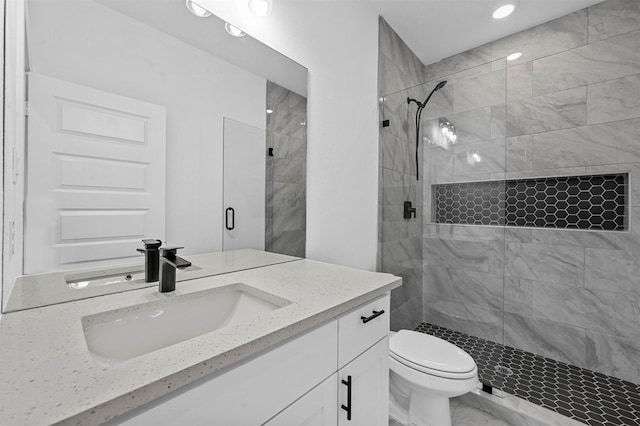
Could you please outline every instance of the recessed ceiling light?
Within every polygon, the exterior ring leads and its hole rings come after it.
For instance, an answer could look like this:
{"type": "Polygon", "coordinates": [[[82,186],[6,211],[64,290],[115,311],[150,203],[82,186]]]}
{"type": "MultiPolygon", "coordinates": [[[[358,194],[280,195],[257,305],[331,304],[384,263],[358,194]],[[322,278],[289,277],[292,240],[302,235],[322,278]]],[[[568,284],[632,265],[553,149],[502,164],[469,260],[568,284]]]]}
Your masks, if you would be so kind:
{"type": "Polygon", "coordinates": [[[269,114],[273,113],[273,110],[269,109],[268,110],[267,108],[266,113],[269,114]]]}
{"type": "Polygon", "coordinates": [[[225,30],[231,35],[235,37],[242,37],[246,35],[246,33],[234,26],[228,23],[225,23],[225,30]]]}
{"type": "Polygon", "coordinates": [[[206,17],[211,16],[212,13],[199,5],[195,3],[191,0],[186,0],[186,6],[188,10],[196,16],[201,17],[206,17]]]}
{"type": "Polygon", "coordinates": [[[512,61],[517,59],[521,57],[522,55],[522,53],[520,52],[517,52],[510,54],[506,57],[507,61],[512,61]]]}
{"type": "Polygon", "coordinates": [[[502,5],[495,9],[492,15],[493,19],[501,19],[505,18],[511,14],[515,9],[515,4],[509,3],[502,5]]]}
{"type": "Polygon", "coordinates": [[[248,6],[251,12],[259,16],[266,16],[270,14],[272,6],[272,0],[249,0],[248,6]]]}

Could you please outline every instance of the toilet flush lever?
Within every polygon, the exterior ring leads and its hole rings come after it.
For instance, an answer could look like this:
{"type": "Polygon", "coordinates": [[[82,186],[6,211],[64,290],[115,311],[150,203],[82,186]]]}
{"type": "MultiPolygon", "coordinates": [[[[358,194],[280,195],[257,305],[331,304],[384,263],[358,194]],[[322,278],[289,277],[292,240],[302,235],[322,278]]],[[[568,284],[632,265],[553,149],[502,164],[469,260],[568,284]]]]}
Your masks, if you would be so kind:
{"type": "Polygon", "coordinates": [[[368,317],[362,316],[361,317],[362,322],[366,324],[368,322],[376,318],[385,313],[385,311],[384,310],[376,311],[374,310],[372,314],[368,317]]]}

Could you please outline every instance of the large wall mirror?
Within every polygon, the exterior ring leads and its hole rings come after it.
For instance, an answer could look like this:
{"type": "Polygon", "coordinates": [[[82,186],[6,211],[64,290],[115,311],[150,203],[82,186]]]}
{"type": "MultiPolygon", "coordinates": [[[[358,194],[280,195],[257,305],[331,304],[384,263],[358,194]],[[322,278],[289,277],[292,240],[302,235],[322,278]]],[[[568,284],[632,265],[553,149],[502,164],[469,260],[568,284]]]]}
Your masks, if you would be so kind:
{"type": "Polygon", "coordinates": [[[212,15],[199,18],[186,8],[184,0],[28,0],[21,6],[10,0],[7,10],[7,22],[24,12],[24,23],[7,24],[7,31],[14,31],[23,52],[6,50],[7,63],[22,67],[25,76],[6,74],[8,93],[5,106],[24,94],[27,101],[22,136],[19,123],[6,125],[16,140],[5,140],[5,227],[3,297],[6,302],[16,276],[122,265],[143,261],[137,250],[145,238],[161,239],[166,244],[183,246],[182,255],[251,248],[300,257],[305,256],[306,178],[306,109],[307,69],[212,15]]]}

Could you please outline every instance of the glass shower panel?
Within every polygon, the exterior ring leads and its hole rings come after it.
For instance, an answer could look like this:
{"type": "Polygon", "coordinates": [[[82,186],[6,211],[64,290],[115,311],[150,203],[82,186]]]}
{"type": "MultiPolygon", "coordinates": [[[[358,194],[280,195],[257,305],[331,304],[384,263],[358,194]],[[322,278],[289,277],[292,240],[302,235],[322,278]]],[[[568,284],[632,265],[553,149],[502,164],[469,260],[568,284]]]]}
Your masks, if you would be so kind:
{"type": "Polygon", "coordinates": [[[471,354],[477,362],[481,382],[499,389],[503,387],[503,363],[505,291],[505,200],[506,76],[506,60],[502,59],[441,76],[423,84],[423,91],[428,93],[441,82],[446,80],[447,84],[435,93],[423,110],[420,142],[423,148],[423,208],[424,212],[423,235],[423,326],[425,331],[452,342],[471,354]]]}

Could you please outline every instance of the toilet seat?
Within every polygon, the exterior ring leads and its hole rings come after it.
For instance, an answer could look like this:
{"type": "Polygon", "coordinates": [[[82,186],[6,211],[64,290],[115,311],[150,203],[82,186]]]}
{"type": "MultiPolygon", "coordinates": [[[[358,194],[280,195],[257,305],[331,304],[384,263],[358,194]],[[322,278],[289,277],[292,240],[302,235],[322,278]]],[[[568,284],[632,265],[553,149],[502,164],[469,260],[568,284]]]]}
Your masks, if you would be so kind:
{"type": "Polygon", "coordinates": [[[424,373],[443,378],[460,380],[472,378],[477,375],[477,367],[472,357],[463,350],[452,344],[434,336],[409,330],[402,330],[393,334],[390,340],[390,356],[400,363],[410,368],[424,373]]]}

